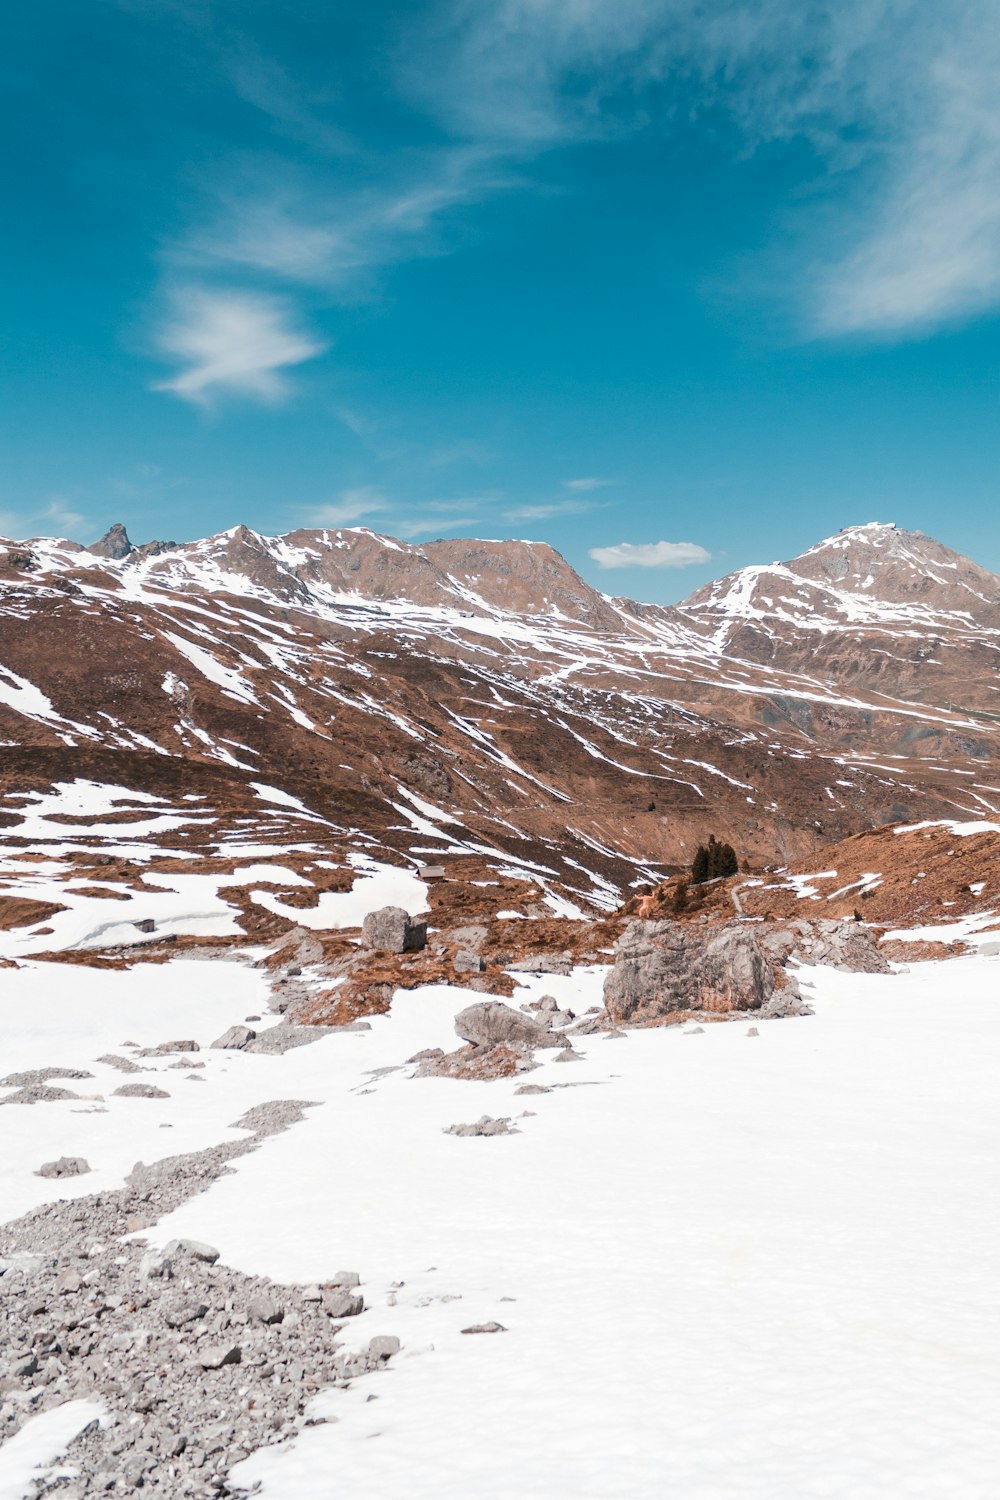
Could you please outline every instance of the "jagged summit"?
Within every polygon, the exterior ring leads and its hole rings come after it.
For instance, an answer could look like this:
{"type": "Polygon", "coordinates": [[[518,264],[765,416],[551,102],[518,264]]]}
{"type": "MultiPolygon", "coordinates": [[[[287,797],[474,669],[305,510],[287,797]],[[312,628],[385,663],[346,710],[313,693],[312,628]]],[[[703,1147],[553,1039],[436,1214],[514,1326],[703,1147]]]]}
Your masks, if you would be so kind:
{"type": "Polygon", "coordinates": [[[98,541],[90,545],[87,550],[96,555],[114,560],[122,560],[133,552],[133,547],[124,525],[116,521],[98,541]]]}
{"type": "Polygon", "coordinates": [[[99,540],[83,549],[93,554],[112,561],[121,561],[158,556],[163,552],[177,548],[177,544],[170,541],[156,540],[136,546],[130,541],[124,524],[116,521],[99,540]]]}

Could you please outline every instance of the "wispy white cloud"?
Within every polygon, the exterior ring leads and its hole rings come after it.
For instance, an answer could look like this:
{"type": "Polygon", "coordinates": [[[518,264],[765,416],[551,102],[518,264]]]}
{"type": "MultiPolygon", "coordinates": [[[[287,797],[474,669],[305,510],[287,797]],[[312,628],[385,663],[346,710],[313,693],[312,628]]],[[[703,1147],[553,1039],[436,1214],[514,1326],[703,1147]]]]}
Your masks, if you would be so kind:
{"type": "Polygon", "coordinates": [[[594,503],[582,500],[558,500],[554,501],[520,505],[504,511],[504,518],[510,520],[542,520],[560,516],[569,516],[587,513],[595,508],[594,503]]]}
{"type": "Polygon", "coordinates": [[[726,112],[742,131],[743,149],[797,140],[807,142],[817,163],[813,190],[792,209],[782,237],[786,253],[768,259],[776,296],[802,296],[801,316],[808,331],[825,335],[862,332],[895,337],[1000,304],[1000,39],[995,0],[953,0],[945,7],[912,0],[723,0],[706,7],[701,0],[493,0],[443,0],[420,45],[409,50],[405,85],[426,109],[463,134],[525,157],[558,144],[619,137],[636,129],[672,129],[675,110],[726,112]]]}
{"type": "Polygon", "coordinates": [[[296,329],[292,312],[282,300],[257,293],[229,291],[187,286],[174,292],[169,313],[159,331],[157,341],[162,353],[180,363],[179,373],[153,387],[205,407],[221,396],[241,396],[272,404],[288,395],[289,385],[284,372],[324,352],[324,345],[296,329]]]}
{"type": "Polygon", "coordinates": [[[385,513],[393,509],[392,502],[377,489],[370,486],[361,486],[342,490],[336,500],[321,504],[309,509],[307,517],[310,524],[319,527],[337,527],[353,525],[367,517],[385,513]]]}
{"type": "Polygon", "coordinates": [[[688,542],[659,541],[655,543],[637,544],[624,542],[610,546],[591,548],[587,555],[602,568],[610,569],[634,567],[665,569],[681,568],[711,561],[711,555],[704,547],[688,542]]]}
{"type": "Polygon", "coordinates": [[[588,476],[563,481],[563,487],[575,492],[588,492],[614,485],[615,481],[611,479],[594,476],[588,476]]]}
{"type": "Polygon", "coordinates": [[[72,501],[63,496],[53,496],[40,511],[30,518],[35,522],[54,527],[59,535],[64,535],[81,526],[86,519],[85,515],[74,509],[72,501]]]}

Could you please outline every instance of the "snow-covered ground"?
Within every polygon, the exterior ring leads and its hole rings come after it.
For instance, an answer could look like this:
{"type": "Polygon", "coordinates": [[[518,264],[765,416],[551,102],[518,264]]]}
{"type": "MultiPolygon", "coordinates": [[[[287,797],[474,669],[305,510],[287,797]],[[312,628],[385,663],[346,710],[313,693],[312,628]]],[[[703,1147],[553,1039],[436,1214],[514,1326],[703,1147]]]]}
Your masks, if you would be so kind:
{"type": "MultiPolygon", "coordinates": [[[[454,1047],[453,1017],[473,993],[441,985],[398,995],[391,1015],[280,1057],[204,1052],[198,1085],[164,1059],[141,1059],[170,1100],[107,1099],[107,1116],[66,1103],[0,1109],[5,1204],[111,1186],[133,1162],[243,1134],[225,1129],[251,1104],[280,1097],[320,1101],[303,1122],[234,1163],[235,1170],[146,1232],[158,1244],[182,1233],[214,1243],[235,1267],[290,1281],[322,1281],[343,1266],[359,1270],[368,1309],[344,1329],[352,1348],[395,1332],[404,1348],[383,1375],[315,1398],[315,1414],[337,1419],[245,1460],[233,1478],[261,1482],[264,1500],[402,1496],[423,1500],[744,1500],[897,1500],[995,1500],[1000,1469],[1000,1308],[993,1293],[1000,1235],[995,1205],[1000,958],[984,953],[883,976],[806,971],[815,1017],[785,1021],[661,1029],[580,1039],[583,1062],[545,1064],[522,1079],[484,1083],[412,1078],[404,1060],[424,1046],[454,1047]],[[36,1163],[60,1153],[88,1155],[95,1175],[56,1185],[30,1175],[36,1163]],[[486,1114],[515,1118],[517,1135],[456,1139],[443,1127],[486,1114]],[[460,1330],[491,1319],[507,1331],[473,1336],[460,1330]],[[516,1094],[525,1081],[553,1092],[516,1094]]],[[[101,1051],[191,1035],[202,1043],[263,1003],[258,974],[237,965],[187,963],[95,976],[52,964],[4,973],[5,1011],[25,1017],[13,1067],[61,1063],[95,1071],[79,1091],[110,1092],[111,1079],[93,1063],[101,1051]],[[103,1022],[74,1028],[67,1008],[95,1009],[94,978],[105,993],[103,1022]],[[45,1041],[27,1039],[48,1004],[56,1006],[45,1041]]],[[[518,999],[549,992],[578,1011],[598,1002],[603,970],[529,981],[518,999]]]]}

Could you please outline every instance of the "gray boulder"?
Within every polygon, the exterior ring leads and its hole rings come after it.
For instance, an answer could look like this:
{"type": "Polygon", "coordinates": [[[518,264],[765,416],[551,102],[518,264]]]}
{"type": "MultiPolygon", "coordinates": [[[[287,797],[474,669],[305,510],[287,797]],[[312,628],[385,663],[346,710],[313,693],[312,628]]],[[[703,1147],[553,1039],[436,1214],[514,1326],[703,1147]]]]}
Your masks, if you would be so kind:
{"type": "Polygon", "coordinates": [[[37,1170],[36,1175],[45,1178],[51,1178],[55,1179],[86,1174],[91,1170],[86,1159],[79,1157],[69,1157],[63,1156],[56,1160],[45,1163],[37,1170]]]}
{"type": "Polygon", "coordinates": [[[230,1026],[212,1045],[213,1049],[232,1050],[241,1050],[256,1039],[257,1034],[253,1029],[241,1024],[230,1026]]]}
{"type": "Polygon", "coordinates": [[[388,906],[367,914],[362,923],[362,935],[366,946],[377,952],[398,953],[421,951],[426,945],[427,923],[412,918],[402,907],[388,906]]]}
{"type": "Polygon", "coordinates": [[[499,1001],[483,1001],[465,1008],[455,1017],[455,1030],[460,1037],[473,1045],[488,1048],[504,1046],[516,1049],[549,1048],[563,1045],[563,1039],[552,1035],[550,1031],[522,1013],[499,1001]]]}

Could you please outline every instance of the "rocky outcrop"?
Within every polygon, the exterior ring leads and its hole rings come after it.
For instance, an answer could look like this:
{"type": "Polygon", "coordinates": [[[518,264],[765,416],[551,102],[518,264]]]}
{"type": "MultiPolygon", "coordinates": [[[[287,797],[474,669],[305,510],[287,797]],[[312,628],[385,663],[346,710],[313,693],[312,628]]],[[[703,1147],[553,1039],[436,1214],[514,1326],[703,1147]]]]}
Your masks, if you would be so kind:
{"type": "Polygon", "coordinates": [[[850,972],[883,973],[890,971],[888,959],[879,949],[869,928],[860,922],[825,919],[811,920],[799,919],[774,927],[764,933],[762,945],[771,961],[783,964],[792,958],[803,964],[825,965],[850,972]]]}
{"type": "Polygon", "coordinates": [[[760,1010],[772,996],[775,984],[771,966],[750,928],[732,923],[707,937],[674,921],[640,922],[631,923],[617,944],[614,964],[604,986],[604,1002],[612,1021],[639,1023],[656,1021],[675,1012],[760,1010]]]}
{"type": "Polygon", "coordinates": [[[799,919],[777,923],[735,921],[709,929],[671,920],[633,921],[617,943],[614,964],[605,983],[604,998],[608,1016],[617,1023],[651,1024],[680,1013],[723,1013],[754,1011],[771,1018],[808,1013],[794,976],[786,967],[792,960],[805,965],[824,964],[850,972],[887,973],[890,963],[878,949],[869,929],[859,922],[799,919]]]}

